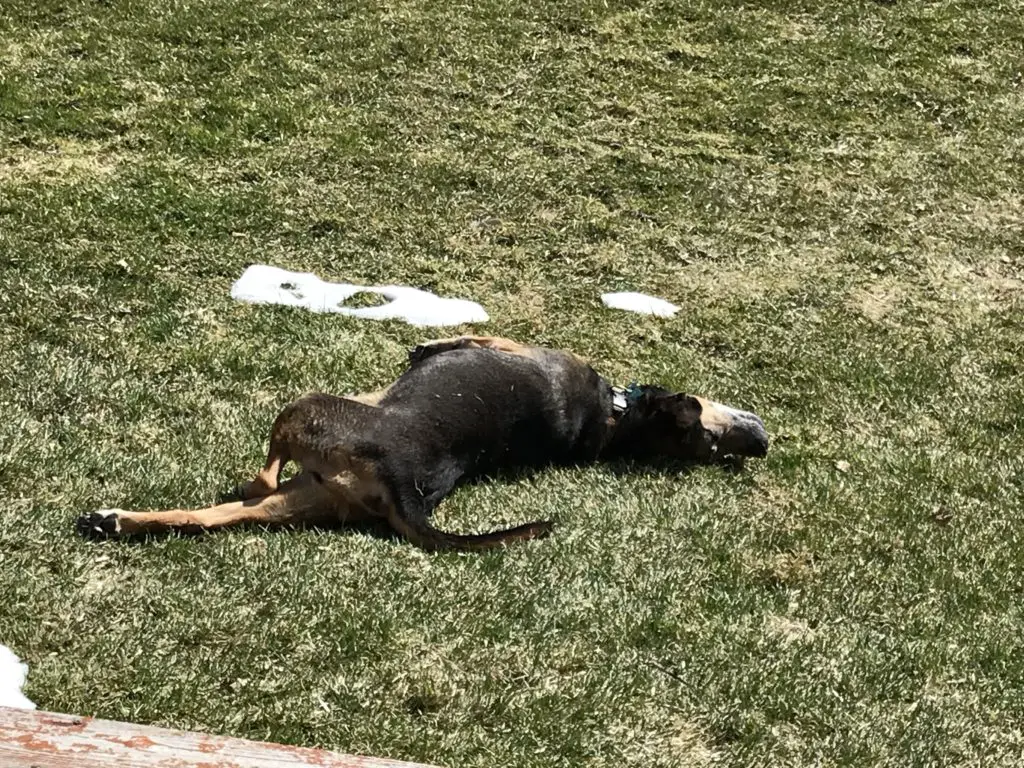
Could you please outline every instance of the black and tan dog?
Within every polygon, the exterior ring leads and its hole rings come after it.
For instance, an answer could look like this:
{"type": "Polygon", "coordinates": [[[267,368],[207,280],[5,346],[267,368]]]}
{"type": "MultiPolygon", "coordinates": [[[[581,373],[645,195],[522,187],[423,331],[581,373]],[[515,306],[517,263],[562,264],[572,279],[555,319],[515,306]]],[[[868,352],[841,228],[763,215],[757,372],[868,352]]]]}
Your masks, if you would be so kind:
{"type": "Polygon", "coordinates": [[[504,470],[556,464],[568,465],[615,459],[709,462],[723,455],[764,456],[769,440],[759,417],[699,398],[645,385],[617,391],[584,362],[572,354],[490,337],[462,337],[426,343],[410,352],[410,368],[387,389],[373,394],[344,397],[310,394],[285,407],[273,425],[267,462],[255,478],[238,489],[243,500],[198,510],[136,512],[108,509],[81,516],[76,527],[85,536],[112,537],[164,532],[170,530],[202,531],[243,524],[282,525],[353,523],[381,519],[409,541],[429,550],[480,549],[546,535],[552,526],[543,520],[481,535],[458,535],[437,530],[429,522],[430,513],[460,481],[504,470]],[[301,473],[279,485],[280,471],[289,460],[301,465],[301,473]]]}

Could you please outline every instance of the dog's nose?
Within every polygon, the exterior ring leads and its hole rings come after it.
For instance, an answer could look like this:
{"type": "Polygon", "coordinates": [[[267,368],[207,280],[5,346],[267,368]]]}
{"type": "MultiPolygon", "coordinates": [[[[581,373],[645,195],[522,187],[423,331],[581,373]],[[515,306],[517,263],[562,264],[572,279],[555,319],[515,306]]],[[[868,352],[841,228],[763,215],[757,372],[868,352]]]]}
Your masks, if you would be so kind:
{"type": "Polygon", "coordinates": [[[728,430],[723,438],[735,444],[734,449],[723,451],[745,456],[762,457],[767,454],[769,443],[769,437],[763,421],[754,414],[746,412],[739,412],[734,418],[733,426],[728,430]],[[730,433],[736,434],[730,440],[730,433]]]}

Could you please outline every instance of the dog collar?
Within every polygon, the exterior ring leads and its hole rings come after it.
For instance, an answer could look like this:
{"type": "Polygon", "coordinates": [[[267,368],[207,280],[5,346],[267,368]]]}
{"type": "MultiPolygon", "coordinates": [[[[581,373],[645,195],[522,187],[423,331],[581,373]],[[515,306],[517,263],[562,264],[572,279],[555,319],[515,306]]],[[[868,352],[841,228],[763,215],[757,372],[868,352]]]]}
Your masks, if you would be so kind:
{"type": "Polygon", "coordinates": [[[625,392],[623,388],[613,386],[611,389],[612,393],[612,398],[613,412],[617,414],[623,413],[628,407],[628,401],[625,392]]]}
{"type": "Polygon", "coordinates": [[[642,390],[639,384],[633,382],[625,388],[615,387],[611,387],[612,395],[613,413],[620,415],[626,411],[632,404],[639,400],[642,394],[642,390]]]}

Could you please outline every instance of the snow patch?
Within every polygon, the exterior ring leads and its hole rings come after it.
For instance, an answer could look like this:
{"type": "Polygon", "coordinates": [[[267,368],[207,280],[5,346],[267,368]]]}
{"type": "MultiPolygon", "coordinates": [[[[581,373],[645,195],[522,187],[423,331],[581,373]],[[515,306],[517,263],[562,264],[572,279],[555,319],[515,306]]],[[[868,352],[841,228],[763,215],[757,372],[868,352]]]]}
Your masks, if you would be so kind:
{"type": "Polygon", "coordinates": [[[36,705],[22,694],[21,689],[25,682],[28,671],[27,665],[21,663],[18,657],[6,646],[0,644],[0,707],[10,707],[26,709],[35,709],[36,705]]]}
{"type": "Polygon", "coordinates": [[[231,289],[231,297],[244,302],[301,307],[317,312],[330,312],[367,319],[399,319],[416,326],[445,326],[487,322],[489,318],[482,306],[473,301],[440,297],[430,292],[399,285],[371,286],[325,282],[312,273],[294,272],[270,266],[250,265],[231,289]],[[384,296],[391,303],[366,307],[345,307],[343,302],[362,291],[384,296]]]}
{"type": "Polygon", "coordinates": [[[611,308],[664,317],[672,317],[680,308],[663,299],[636,292],[603,293],[601,299],[605,305],[611,308]]]}

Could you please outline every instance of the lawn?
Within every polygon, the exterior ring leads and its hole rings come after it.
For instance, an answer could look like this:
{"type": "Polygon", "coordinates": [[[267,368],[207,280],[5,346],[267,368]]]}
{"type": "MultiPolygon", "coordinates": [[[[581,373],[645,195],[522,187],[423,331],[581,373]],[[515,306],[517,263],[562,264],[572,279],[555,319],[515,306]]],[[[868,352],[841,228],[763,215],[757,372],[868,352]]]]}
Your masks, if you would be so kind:
{"type": "Polygon", "coordinates": [[[508,2],[241,0],[3,0],[0,18],[0,639],[31,665],[27,693],[41,708],[462,767],[1018,764],[1024,751],[1024,437],[1024,10],[1018,2],[564,0],[508,2]],[[439,510],[439,525],[464,532],[557,515],[553,538],[483,555],[425,554],[400,541],[352,532],[250,530],[132,544],[83,542],[73,532],[75,515],[99,507],[153,508],[207,504],[260,466],[270,423],[280,407],[306,390],[359,391],[389,382],[416,342],[463,329],[576,350],[615,382],[654,381],[759,412],[773,434],[770,455],[739,472],[625,473],[614,467],[563,470],[463,488],[439,510]],[[327,279],[408,284],[484,303],[490,324],[434,331],[232,302],[229,285],[253,262],[313,271],[327,279]],[[683,306],[670,321],[604,309],[597,297],[604,290],[642,290],[683,306]]]}

